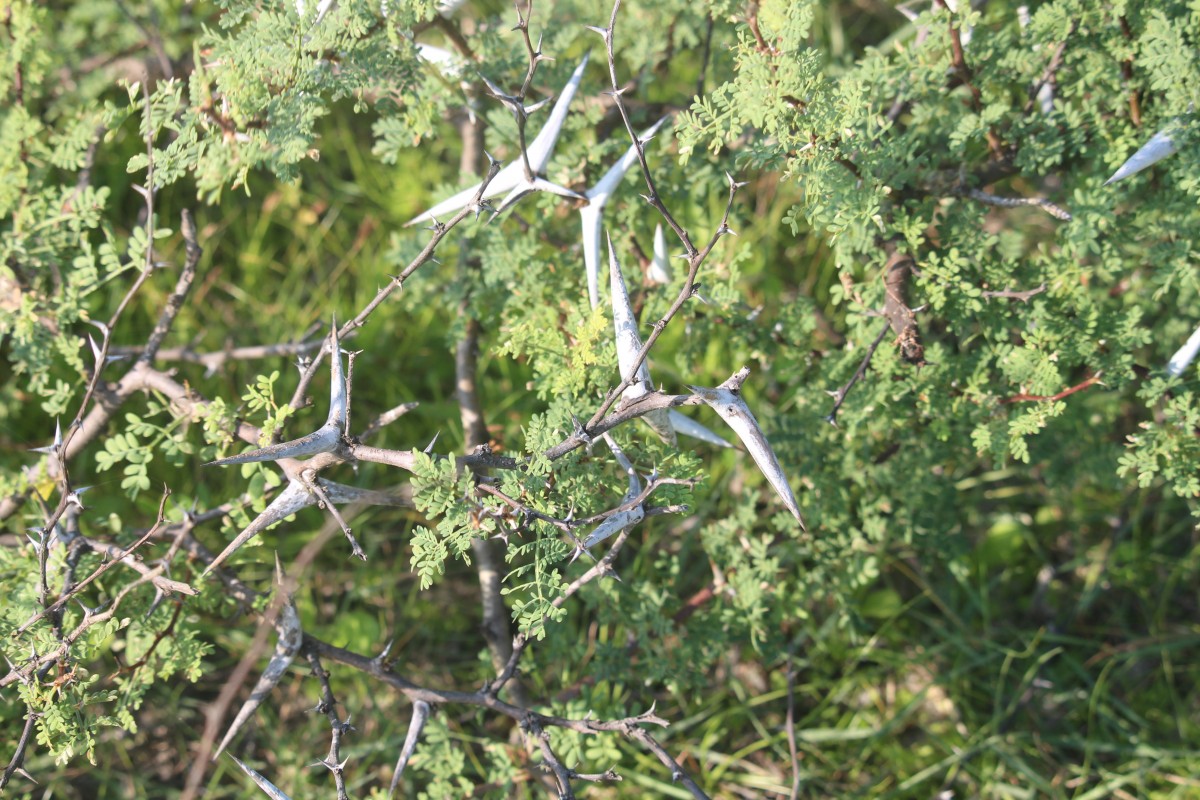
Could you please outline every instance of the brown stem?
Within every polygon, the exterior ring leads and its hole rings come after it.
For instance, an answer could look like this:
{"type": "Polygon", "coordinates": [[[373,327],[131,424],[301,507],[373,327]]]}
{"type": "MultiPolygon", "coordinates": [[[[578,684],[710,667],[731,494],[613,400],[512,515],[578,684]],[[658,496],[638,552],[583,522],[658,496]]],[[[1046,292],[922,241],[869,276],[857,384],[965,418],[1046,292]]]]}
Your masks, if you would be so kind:
{"type": "Polygon", "coordinates": [[[1101,373],[1097,372],[1080,383],[1063,390],[1053,395],[1031,395],[1023,393],[999,400],[1000,404],[1009,404],[1019,402],[1042,402],[1047,401],[1052,402],[1060,400],[1068,396],[1091,387],[1100,381],[1101,373]]]}
{"type": "Polygon", "coordinates": [[[1074,20],[1065,36],[1056,48],[1049,62],[1038,80],[1030,89],[1027,102],[1023,110],[1026,115],[1032,110],[1037,96],[1044,86],[1054,81],[1057,71],[1061,66],[1069,38],[1075,33],[1078,27],[1078,20],[1074,20]]]}
{"type": "Polygon", "coordinates": [[[924,364],[924,351],[913,311],[907,306],[905,298],[905,285],[913,265],[913,258],[900,249],[895,249],[890,255],[885,267],[885,299],[884,314],[897,338],[902,356],[907,362],[917,365],[924,364]]]}
{"type": "MultiPolygon", "coordinates": [[[[1135,127],[1141,127],[1140,97],[1138,91],[1131,86],[1129,90],[1129,104],[1131,121],[1135,127]]],[[[1134,76],[1133,71],[1134,63],[1132,57],[1121,63],[1122,77],[1127,84],[1131,84],[1134,76]]],[[[1123,35],[1126,39],[1131,41],[1135,38],[1127,19],[1125,16],[1120,16],[1119,21],[1123,35]]]]}
{"type": "MultiPolygon", "coordinates": [[[[945,0],[935,0],[935,4],[939,7],[946,10],[951,16],[949,27],[949,34],[952,57],[952,64],[962,83],[967,87],[972,99],[972,108],[977,114],[983,110],[982,94],[973,81],[973,72],[966,60],[959,27],[953,13],[949,8],[945,0]]],[[[1003,148],[996,133],[990,126],[986,133],[989,149],[996,159],[1003,158],[1003,148]]]]}

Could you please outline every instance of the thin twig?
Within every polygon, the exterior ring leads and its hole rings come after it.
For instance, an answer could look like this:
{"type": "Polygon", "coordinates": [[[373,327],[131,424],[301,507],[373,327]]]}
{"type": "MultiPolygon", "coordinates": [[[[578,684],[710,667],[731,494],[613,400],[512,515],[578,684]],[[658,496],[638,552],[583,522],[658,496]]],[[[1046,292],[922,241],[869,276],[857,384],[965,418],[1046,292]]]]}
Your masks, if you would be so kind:
{"type": "MultiPolygon", "coordinates": [[[[1134,74],[1134,62],[1132,56],[1121,63],[1122,78],[1129,86],[1129,99],[1130,119],[1134,127],[1141,127],[1140,97],[1138,91],[1132,85],[1134,74]]],[[[1126,17],[1122,15],[1119,20],[1122,33],[1128,42],[1132,42],[1136,39],[1126,17]]]]}
{"type": "Polygon", "coordinates": [[[654,323],[653,330],[644,342],[631,368],[630,374],[623,376],[620,384],[608,392],[603,402],[583,429],[584,435],[593,436],[600,434],[595,427],[621,395],[636,379],[637,371],[669,323],[696,291],[696,277],[699,269],[721,237],[733,233],[728,222],[736,192],[742,185],[729,176],[729,196],[721,222],[707,244],[701,249],[697,249],[686,230],[679,224],[661,199],[647,160],[644,143],[640,140],[630,118],[617,77],[614,47],[615,26],[621,0],[615,0],[608,27],[595,29],[604,38],[614,102],[634,146],[648,192],[643,198],[656,209],[683,244],[689,265],[688,275],[678,295],[662,318],[654,323]]]}
{"type": "Polygon", "coordinates": [[[330,722],[331,730],[331,740],[328,755],[319,763],[333,772],[338,800],[350,800],[346,789],[344,770],[346,761],[341,754],[341,739],[347,733],[354,730],[348,719],[344,722],[340,720],[336,711],[337,703],[333,695],[329,680],[329,673],[322,668],[319,655],[310,649],[306,654],[311,666],[313,675],[320,682],[321,698],[314,710],[325,715],[330,722]]]}
{"type": "Polygon", "coordinates": [[[1056,204],[1043,198],[1004,197],[984,192],[976,187],[965,192],[965,196],[987,205],[1002,207],[1037,206],[1059,220],[1068,221],[1072,219],[1071,213],[1056,204]]]}
{"type": "Polygon", "coordinates": [[[1053,395],[1032,395],[1023,393],[999,400],[999,404],[1009,404],[1019,402],[1052,402],[1060,400],[1075,393],[1086,389],[1099,382],[1102,373],[1098,371],[1081,382],[1053,395]]]}
{"type": "Polygon", "coordinates": [[[36,783],[31,776],[23,767],[25,754],[37,720],[40,715],[27,705],[24,725],[13,755],[0,778],[0,791],[5,788],[14,774],[18,774],[30,781],[36,783]]]}
{"type": "MultiPolygon", "coordinates": [[[[231,347],[218,351],[198,352],[190,346],[160,349],[153,358],[157,362],[178,362],[198,364],[204,367],[207,375],[214,374],[229,362],[236,361],[247,361],[306,354],[322,346],[323,340],[237,347],[231,347]]],[[[113,355],[142,355],[146,350],[145,346],[112,347],[113,355]]]]}
{"type": "MultiPolygon", "coordinates": [[[[972,100],[971,107],[977,114],[983,111],[983,102],[980,90],[974,83],[973,71],[966,61],[959,25],[954,13],[945,0],[935,0],[935,5],[947,11],[950,17],[948,28],[951,47],[952,63],[955,71],[970,93],[972,100]]],[[[995,131],[989,126],[985,134],[992,156],[998,160],[1003,158],[1003,148],[995,131]]]]}
{"type": "Polygon", "coordinates": [[[916,321],[914,310],[908,306],[906,296],[907,280],[913,269],[913,258],[904,251],[889,244],[886,249],[892,250],[884,267],[885,301],[883,312],[897,338],[897,342],[902,356],[908,363],[920,366],[924,363],[924,348],[920,340],[920,333],[916,321]]]}
{"type": "Polygon", "coordinates": [[[1058,45],[1046,67],[1040,77],[1030,88],[1027,102],[1023,110],[1026,115],[1032,111],[1037,98],[1043,87],[1053,82],[1062,63],[1068,41],[1078,28],[1079,20],[1075,18],[1063,39],[1058,45]]]}
{"type": "MultiPolygon", "coordinates": [[[[154,526],[111,560],[100,565],[93,573],[64,593],[51,605],[36,613],[11,632],[12,637],[22,635],[34,624],[50,613],[66,604],[66,602],[127,557],[156,535],[165,522],[164,514],[165,504],[171,493],[169,488],[164,487],[159,506],[157,520],[154,526]]],[[[0,679],[0,688],[10,682],[6,679],[0,679]]],[[[148,574],[142,578],[149,583],[152,579],[148,574]]]]}
{"type": "Polygon", "coordinates": [[[529,160],[526,136],[526,127],[527,115],[523,104],[530,89],[538,65],[544,58],[540,51],[540,40],[537,48],[533,45],[529,31],[529,21],[533,15],[534,1],[529,0],[525,14],[522,14],[519,2],[514,3],[518,19],[515,29],[521,32],[528,58],[527,71],[520,90],[514,98],[516,102],[514,112],[517,123],[520,155],[526,180],[532,182],[536,177],[529,160]]]}
{"type": "Polygon", "coordinates": [[[181,216],[181,230],[185,244],[186,254],[185,262],[174,291],[168,299],[152,332],[138,360],[148,364],[153,361],[163,341],[169,332],[177,315],[182,308],[196,275],[196,268],[204,250],[198,243],[196,224],[189,209],[183,209],[181,216]]]}
{"type": "Polygon", "coordinates": [[[536,742],[542,754],[544,762],[554,775],[558,786],[558,800],[574,800],[575,796],[571,783],[573,772],[564,766],[551,749],[549,735],[536,718],[531,716],[527,721],[529,732],[536,742]]]}
{"type": "Polygon", "coordinates": [[[886,323],[870,346],[855,372],[847,383],[830,393],[834,400],[834,405],[830,412],[824,419],[836,427],[837,414],[854,386],[864,376],[877,349],[886,336],[890,329],[890,323],[886,323]]]}
{"type": "MultiPolygon", "coordinates": [[[[368,302],[355,316],[344,324],[338,332],[338,338],[347,338],[358,328],[363,327],[373,312],[389,298],[394,291],[402,288],[404,281],[421,267],[432,260],[437,247],[451,230],[472,213],[477,214],[488,186],[500,169],[499,162],[492,162],[474,198],[445,223],[434,221],[430,226],[433,235],[418,255],[368,302]]],[[[313,358],[304,371],[289,404],[294,408],[300,407],[308,387],[316,373],[321,357],[329,348],[325,347],[313,358]]]]}

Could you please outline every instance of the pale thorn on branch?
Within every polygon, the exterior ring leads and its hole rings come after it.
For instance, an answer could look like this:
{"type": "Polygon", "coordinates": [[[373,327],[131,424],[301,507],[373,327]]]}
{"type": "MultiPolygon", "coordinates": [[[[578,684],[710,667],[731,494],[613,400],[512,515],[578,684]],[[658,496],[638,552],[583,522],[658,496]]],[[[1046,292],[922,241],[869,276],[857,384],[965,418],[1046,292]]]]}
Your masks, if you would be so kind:
{"type": "Polygon", "coordinates": [[[462,71],[462,63],[460,58],[449,50],[417,41],[416,47],[421,58],[435,68],[443,75],[449,78],[457,79],[461,77],[462,71]]]}
{"type": "MultiPolygon", "coordinates": [[[[538,177],[548,164],[567,115],[570,104],[579,87],[589,57],[585,56],[558,97],[545,124],[527,148],[528,163],[534,174],[533,181],[526,177],[523,160],[518,156],[499,171],[487,186],[481,199],[489,199],[508,193],[497,212],[502,211],[524,195],[532,191],[546,191],[582,200],[582,195],[538,177]]],[[[404,224],[408,226],[457,211],[473,201],[482,184],[478,183],[446,199],[404,224]]]]}
{"type": "MultiPolygon", "coordinates": [[[[610,279],[617,353],[622,380],[629,373],[643,345],[637,330],[637,326],[619,264],[609,237],[610,279]]],[[[674,410],[659,409],[648,413],[642,417],[661,438],[673,445],[677,444],[675,434],[679,433],[721,447],[733,447],[730,443],[701,424],[674,410]]],[[[627,399],[635,399],[654,389],[647,360],[643,360],[637,371],[637,380],[624,391],[622,396],[627,399]]]]}
{"type": "Polygon", "coordinates": [[[277,787],[270,781],[259,773],[246,765],[235,756],[228,754],[229,756],[245,774],[249,776],[262,791],[272,800],[291,800],[291,798],[277,787]]]}
{"type": "MultiPolygon", "coordinates": [[[[970,43],[973,33],[973,27],[969,26],[963,26],[960,30],[960,42],[965,49],[970,43]]],[[[959,14],[958,4],[958,0],[945,0],[946,6],[953,14],[959,14]]],[[[971,11],[971,5],[968,1],[967,6],[967,11],[971,11]]]]}
{"type": "Polygon", "coordinates": [[[1185,371],[1200,350],[1200,327],[1189,338],[1186,343],[1171,357],[1166,370],[1173,376],[1178,377],[1185,371]]]}
{"type": "MultiPolygon", "coordinates": [[[[315,25],[321,22],[324,17],[329,11],[334,4],[334,0],[319,0],[316,9],[316,16],[312,24],[315,25]]],[[[298,16],[303,18],[306,12],[306,5],[305,0],[296,0],[295,6],[298,16]]]]}
{"type": "Polygon", "coordinates": [[[411,499],[401,495],[345,485],[314,477],[310,484],[306,484],[302,474],[303,470],[295,470],[296,476],[289,476],[289,484],[274,499],[207,567],[201,577],[205,577],[220,565],[242,546],[259,533],[303,509],[323,502],[314,488],[320,491],[331,503],[339,505],[355,502],[402,507],[412,507],[411,499]]]}
{"type": "Polygon", "coordinates": [[[239,710],[213,755],[213,761],[222,753],[245,723],[249,720],[262,702],[278,684],[300,648],[303,637],[299,616],[292,597],[286,590],[282,568],[276,555],[276,575],[277,591],[281,593],[279,613],[273,623],[278,636],[274,653],[251,693],[239,710]]]}
{"type": "MultiPolygon", "coordinates": [[[[1038,89],[1036,96],[1040,111],[1043,116],[1048,116],[1054,112],[1054,83],[1047,79],[1038,89]]],[[[1029,6],[1022,4],[1016,10],[1019,25],[1022,30],[1027,29],[1031,21],[1029,6]]],[[[1036,52],[1040,49],[1041,45],[1034,45],[1032,51],[1036,52]]]]}
{"type": "Polygon", "coordinates": [[[716,388],[691,386],[687,387],[718,413],[739,437],[764,475],[804,530],[805,526],[787,478],[758,422],[740,394],[741,385],[749,375],[749,367],[744,367],[716,388]]]}
{"type": "Polygon", "coordinates": [[[734,447],[731,443],[700,423],[695,421],[678,411],[671,409],[668,413],[668,420],[674,432],[720,447],[729,448],[734,447]]]}
{"type": "MultiPolygon", "coordinates": [[[[617,355],[622,381],[632,375],[633,381],[622,393],[623,399],[632,400],[642,396],[653,390],[648,361],[644,358],[634,373],[634,365],[643,346],[619,263],[610,236],[607,236],[608,245],[610,276],[610,286],[617,355]]],[[[646,414],[642,417],[662,439],[672,445],[676,445],[676,438],[665,409],[657,409],[646,414]]]]}
{"type": "Polygon", "coordinates": [[[432,707],[427,701],[417,700],[413,704],[413,713],[400,756],[394,769],[388,793],[388,797],[394,797],[405,768],[413,753],[420,735],[429,717],[432,707]]]}
{"type": "Polygon", "coordinates": [[[661,223],[657,223],[655,230],[651,263],[647,275],[647,279],[651,284],[662,285],[669,285],[672,281],[673,277],[670,265],[664,228],[661,223]]]}
{"type": "Polygon", "coordinates": [[[438,14],[443,17],[448,19],[454,16],[466,2],[466,0],[442,0],[438,5],[438,14]]]}
{"type": "Polygon", "coordinates": [[[1126,160],[1116,172],[1105,182],[1106,186],[1133,175],[1145,169],[1177,152],[1175,138],[1181,132],[1178,123],[1173,123],[1157,132],[1150,140],[1126,160]]]}
{"type": "MultiPolygon", "coordinates": [[[[596,308],[600,305],[599,282],[600,238],[603,211],[613,193],[628,171],[638,161],[638,145],[631,145],[624,154],[600,179],[592,188],[583,193],[589,203],[579,209],[582,225],[582,242],[589,296],[591,307],[596,308]]],[[[643,144],[655,135],[667,118],[663,117],[640,134],[639,141],[643,144]]]]}
{"type": "MultiPolygon", "coordinates": [[[[644,506],[640,504],[633,508],[618,511],[607,518],[591,532],[576,550],[571,559],[572,563],[584,551],[617,533],[642,521],[645,516],[644,506]]],[[[641,481],[632,463],[608,433],[600,437],[608,444],[618,462],[628,476],[629,488],[622,501],[622,505],[626,505],[638,496],[643,491],[641,481]]]]}
{"type": "Polygon", "coordinates": [[[56,427],[52,445],[43,447],[31,448],[29,452],[58,456],[62,451],[64,439],[63,438],[60,420],[56,417],[56,427]]]}
{"type": "MultiPolygon", "coordinates": [[[[452,19],[466,2],[466,0],[443,0],[437,4],[437,13],[442,17],[446,19],[452,19]]],[[[380,9],[380,13],[382,17],[387,18],[390,12],[390,9],[388,0],[381,0],[380,9]]]]}
{"type": "Polygon", "coordinates": [[[335,320],[331,332],[330,356],[331,374],[330,406],[326,422],[314,432],[297,439],[253,450],[237,455],[209,462],[205,466],[225,466],[282,459],[307,457],[335,450],[342,441],[347,424],[348,393],[335,320]]]}

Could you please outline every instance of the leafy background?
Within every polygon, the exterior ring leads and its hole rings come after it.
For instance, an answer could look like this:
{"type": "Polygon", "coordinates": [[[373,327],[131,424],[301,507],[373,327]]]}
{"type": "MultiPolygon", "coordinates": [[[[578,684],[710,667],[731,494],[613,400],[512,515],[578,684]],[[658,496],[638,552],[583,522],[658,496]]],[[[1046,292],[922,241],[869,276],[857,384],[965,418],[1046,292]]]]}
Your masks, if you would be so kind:
{"type": "MultiPolygon", "coordinates": [[[[1196,326],[1197,159],[1192,143],[1200,12],[1188,2],[1030,2],[1024,26],[1013,3],[987,2],[979,10],[918,6],[914,22],[885,2],[625,3],[617,22],[616,59],[638,127],[674,111],[673,130],[647,145],[659,191],[685,227],[701,240],[720,223],[727,170],[749,183],[734,205],[732,227],[700,274],[706,304],[690,303],[653,350],[654,377],[671,391],[719,382],[745,362],[753,369],[745,391],[796,488],[810,531],[801,535],[743,453],[667,447],[640,425],[619,435],[638,468],[704,479],[676,497],[691,513],[647,519],[617,563],[622,580],[593,582],[540,631],[545,604],[573,574],[567,543],[545,534],[508,544],[513,622],[545,635],[526,654],[520,679],[541,708],[568,716],[623,717],[655,706],[672,723],[662,742],[712,796],[1192,796],[1198,791],[1197,410],[1193,372],[1171,379],[1163,364],[1196,326]],[[918,267],[907,282],[928,364],[907,364],[888,334],[831,425],[824,418],[884,324],[886,246],[910,251],[918,267]],[[1111,187],[1104,180],[1158,129],[1181,124],[1179,154],[1111,187]],[[1072,212],[1065,222],[1036,207],[995,208],[962,195],[979,186],[1006,196],[1043,196],[1072,212]],[[1030,97],[1061,45],[1050,114],[1030,97]],[[965,31],[969,76],[955,68],[950,22],[965,31]],[[1055,394],[1099,374],[1099,381],[1060,400],[1007,401],[1055,394]],[[985,295],[1047,287],[1025,301],[985,295]]],[[[57,491],[30,453],[78,408],[91,367],[86,321],[110,316],[146,258],[150,228],[163,269],[153,272],[113,335],[116,347],[144,343],[184,261],[179,212],[194,209],[204,250],[196,283],[167,344],[211,353],[229,346],[287,342],[363,307],[427,240],[402,224],[466,180],[454,123],[473,101],[491,153],[515,155],[512,115],[418,60],[412,39],[449,45],[431,2],[339,3],[319,25],[289,3],[125,1],[36,4],[0,3],[0,278],[2,495],[57,491]],[[156,219],[146,224],[146,132],[155,140],[156,219]]],[[[558,199],[535,194],[504,219],[465,222],[355,337],[354,413],[361,420],[403,401],[421,404],[380,436],[380,446],[463,452],[451,356],[470,318],[481,322],[479,386],[494,448],[515,455],[550,446],[618,380],[606,316],[587,307],[575,212],[558,199]]],[[[43,714],[25,766],[41,785],[12,779],[14,797],[176,797],[185,784],[206,713],[254,638],[257,622],[182,559],[172,575],[203,589],[199,597],[156,607],[148,587],[72,647],[68,682],[2,689],[3,741],[13,748],[28,706],[43,714]],[[131,670],[163,630],[149,663],[131,670]]],[[[228,446],[233,417],[303,432],[323,408],[283,411],[298,373],[281,358],[223,364],[161,363],[214,403],[206,420],[178,420],[161,397],[138,395],[70,466],[75,485],[92,484],[81,523],[90,537],[126,544],[153,523],[164,483],[172,521],[245,495],[248,503],[197,527],[196,537],[217,550],[264,505],[272,471],[200,468],[228,446]]],[[[389,639],[398,671],[420,685],[472,689],[494,674],[479,628],[478,583],[467,559],[436,555],[422,567],[421,530],[451,530],[463,550],[462,508],[440,514],[370,508],[353,520],[369,559],[352,562],[334,537],[302,576],[296,599],[305,631],[357,652],[377,654],[389,639]]],[[[594,57],[547,173],[554,181],[582,189],[629,146],[612,109],[597,36],[581,27],[606,23],[605,3],[537,3],[531,26],[555,60],[539,65],[534,95],[550,96],[588,50],[594,57]]],[[[508,719],[447,705],[431,721],[403,784],[411,796],[539,796],[543,777],[508,719]]],[[[296,798],[326,791],[327,722],[310,713],[318,688],[299,660],[234,749],[296,798]]],[[[332,667],[335,692],[357,730],[345,741],[351,796],[382,795],[406,729],[410,703],[358,673],[332,667]]],[[[25,535],[43,516],[29,501],[7,514],[0,557],[3,651],[13,663],[55,644],[51,630],[9,635],[36,608],[37,555],[25,535]]],[[[556,754],[583,772],[616,767],[624,782],[578,788],[589,796],[687,796],[652,756],[624,739],[551,732],[556,754]]],[[[527,61],[508,6],[472,1],[453,18],[493,82],[518,87],[527,61]]],[[[549,513],[592,513],[620,502],[625,477],[597,454],[556,463],[549,513]]],[[[326,522],[311,508],[237,556],[242,581],[268,591],[273,551],[290,564],[326,522]]],[[[655,222],[629,178],[606,220],[636,274],[635,243],[648,254],[655,222]]],[[[255,796],[247,781],[224,759],[203,773],[206,796],[255,796]]],[[[643,322],[662,314],[675,294],[667,287],[636,286],[643,322]]],[[[398,482],[395,473],[369,464],[338,479],[375,488],[398,482]]],[[[85,598],[98,606],[121,588],[115,571],[85,598]]]]}

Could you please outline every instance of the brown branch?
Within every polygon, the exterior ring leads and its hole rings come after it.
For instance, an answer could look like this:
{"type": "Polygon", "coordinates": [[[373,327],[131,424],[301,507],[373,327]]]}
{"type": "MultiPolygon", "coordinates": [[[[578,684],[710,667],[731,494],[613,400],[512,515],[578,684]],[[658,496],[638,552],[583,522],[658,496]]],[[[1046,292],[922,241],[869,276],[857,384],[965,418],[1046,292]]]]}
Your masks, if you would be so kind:
{"type": "MultiPolygon", "coordinates": [[[[779,54],[777,49],[767,43],[761,32],[758,20],[759,3],[756,1],[750,3],[747,12],[746,23],[754,38],[756,45],[756,49],[762,54],[770,56],[775,56],[779,54]]],[[[772,71],[776,70],[773,64],[772,71]]]]}
{"type": "MultiPolygon", "coordinates": [[[[1130,118],[1133,125],[1140,128],[1141,124],[1140,97],[1138,91],[1130,85],[1129,91],[1129,100],[1130,118]]],[[[1132,84],[1134,63],[1132,56],[1121,63],[1122,76],[1127,84],[1132,84]]],[[[1120,16],[1119,21],[1123,36],[1130,42],[1134,41],[1135,37],[1125,16],[1120,16]]]]}
{"type": "MultiPolygon", "coordinates": [[[[510,613],[502,597],[502,570],[503,558],[495,541],[478,534],[471,542],[480,589],[483,636],[487,644],[494,669],[499,673],[512,656],[512,634],[509,622],[510,613]]],[[[455,362],[456,370],[456,391],[466,447],[469,452],[488,447],[488,433],[477,389],[477,363],[480,329],[479,321],[471,317],[467,321],[464,337],[457,345],[455,362]]],[[[524,685],[514,680],[511,696],[516,704],[525,707],[532,704],[524,685]]],[[[468,314],[467,304],[465,300],[459,313],[468,314]]],[[[480,483],[479,488],[491,488],[480,483]]]]}
{"type": "Polygon", "coordinates": [[[662,746],[645,730],[647,725],[668,726],[667,721],[655,713],[654,709],[635,716],[612,720],[604,720],[557,717],[530,711],[498,699],[494,688],[498,681],[475,692],[430,689],[416,685],[393,671],[382,659],[367,657],[327,643],[306,633],[304,639],[306,652],[340,663],[373,677],[399,691],[412,701],[420,700],[432,704],[456,704],[482,708],[507,716],[531,728],[557,727],[586,734],[619,733],[643,746],[671,770],[672,780],[679,782],[697,799],[708,797],[662,746]]]}
{"type": "Polygon", "coordinates": [[[698,250],[688,233],[677,221],[661,199],[648,164],[644,146],[633,125],[617,78],[614,45],[615,26],[621,0],[615,0],[607,28],[594,28],[604,39],[612,89],[611,95],[634,147],[648,192],[643,198],[656,209],[683,244],[688,261],[689,269],[684,285],[664,316],[654,324],[653,331],[646,339],[633,364],[628,375],[623,375],[621,383],[609,391],[601,405],[582,429],[583,436],[594,436],[600,433],[595,427],[621,395],[635,380],[637,371],[669,323],[696,291],[696,277],[700,267],[707,258],[721,237],[733,233],[728,223],[736,191],[744,184],[736,182],[729,175],[729,196],[721,222],[706,245],[698,250]]]}
{"type": "Polygon", "coordinates": [[[1069,38],[1077,31],[1079,22],[1075,18],[1063,39],[1058,45],[1046,67],[1037,81],[1030,88],[1027,102],[1022,112],[1028,114],[1032,111],[1037,97],[1043,87],[1053,82],[1058,71],[1061,66],[1069,38]]]}
{"type": "MultiPolygon", "coordinates": [[[[130,568],[149,581],[159,591],[169,594],[176,593],[191,596],[197,595],[198,591],[186,583],[165,577],[166,562],[156,567],[150,567],[136,555],[114,544],[103,542],[85,537],[81,537],[80,541],[87,549],[103,555],[108,563],[120,563],[130,568]]],[[[149,537],[161,536],[163,532],[161,527],[157,526],[146,532],[149,537]]]]}
{"type": "MultiPolygon", "coordinates": [[[[950,16],[948,29],[951,47],[952,65],[959,78],[971,94],[972,101],[971,106],[976,113],[981,113],[983,108],[982,96],[979,89],[974,82],[973,72],[966,60],[959,27],[953,11],[949,7],[945,0],[935,0],[935,5],[947,11],[950,16]]],[[[997,135],[993,129],[989,126],[986,136],[989,148],[994,158],[999,159],[1003,158],[1003,148],[997,135]]]]}
{"type": "Polygon", "coordinates": [[[23,728],[13,755],[0,778],[0,790],[5,789],[13,774],[18,774],[30,781],[36,783],[31,776],[23,767],[25,754],[37,720],[40,715],[27,705],[25,721],[23,728]]]}
{"type": "Polygon", "coordinates": [[[899,248],[894,248],[891,252],[884,268],[885,292],[885,302],[883,313],[896,336],[902,357],[909,363],[916,365],[924,364],[924,351],[914,313],[906,304],[905,293],[906,282],[913,266],[913,258],[899,248]]]}
{"type": "MultiPolygon", "coordinates": [[[[196,364],[205,367],[206,375],[214,374],[227,363],[233,361],[246,361],[288,356],[302,355],[323,346],[323,340],[301,342],[231,347],[217,351],[205,352],[198,352],[190,346],[160,349],[155,355],[154,360],[158,362],[178,362],[196,364]]],[[[112,352],[116,355],[142,355],[146,350],[146,346],[113,347],[112,352]]]]}
{"type": "MultiPolygon", "coordinates": [[[[177,600],[174,604],[175,608],[167,625],[158,631],[150,645],[139,660],[131,664],[124,665],[121,670],[132,674],[149,663],[151,657],[157,649],[161,642],[173,634],[183,611],[183,602],[177,600]]],[[[120,656],[114,652],[114,656],[120,664],[120,656]]]]}
{"type": "Polygon", "coordinates": [[[707,795],[660,744],[649,733],[645,728],[630,725],[625,733],[627,737],[640,743],[653,754],[671,771],[671,778],[673,782],[678,782],[698,800],[707,800],[707,795]]]}
{"type": "Polygon", "coordinates": [[[573,772],[564,766],[554,753],[550,745],[549,734],[535,717],[531,716],[526,722],[531,736],[535,739],[542,754],[544,763],[554,775],[558,786],[558,800],[574,800],[575,796],[571,783],[573,772]]]}
{"type": "Polygon", "coordinates": [[[540,44],[535,48],[529,35],[529,21],[533,14],[534,0],[528,0],[526,12],[522,14],[519,1],[514,3],[518,19],[516,29],[520,31],[528,56],[527,72],[519,92],[515,97],[516,103],[515,113],[517,121],[519,148],[526,180],[533,182],[535,175],[528,158],[526,134],[527,115],[524,108],[524,102],[531,87],[537,66],[544,57],[540,51],[540,44]]]}
{"type": "Polygon", "coordinates": [[[1054,402],[1080,391],[1084,390],[1099,382],[1102,372],[1096,372],[1085,380],[1053,395],[1031,395],[1023,393],[999,400],[999,404],[1009,404],[1019,402],[1054,402]]]}

